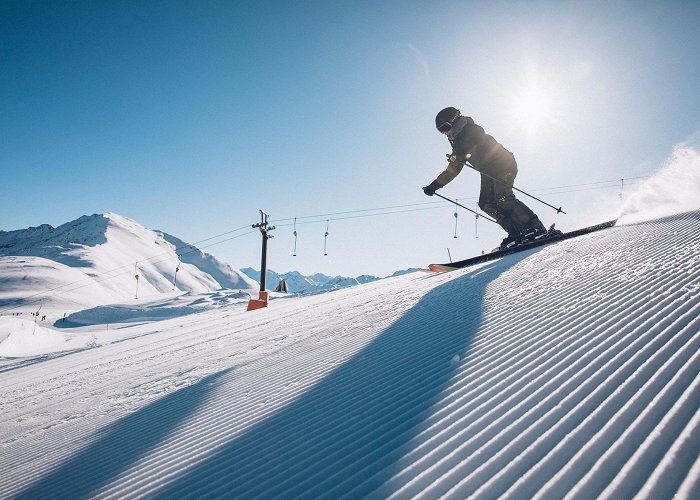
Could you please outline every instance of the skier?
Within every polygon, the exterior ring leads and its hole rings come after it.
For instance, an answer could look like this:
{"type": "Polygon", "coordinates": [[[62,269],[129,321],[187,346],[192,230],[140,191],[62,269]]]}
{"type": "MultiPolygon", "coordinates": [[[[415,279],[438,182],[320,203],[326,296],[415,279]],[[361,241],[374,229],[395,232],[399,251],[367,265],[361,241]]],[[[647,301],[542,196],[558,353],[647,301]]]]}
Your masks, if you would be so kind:
{"type": "Polygon", "coordinates": [[[460,114],[459,110],[453,107],[447,107],[439,112],[436,117],[436,129],[447,137],[452,147],[447,168],[428,186],[423,187],[424,193],[429,196],[434,195],[436,190],[442,188],[456,177],[461,171],[466,162],[481,173],[481,186],[479,200],[479,207],[493,218],[509,234],[501,243],[502,249],[535,240],[547,235],[547,231],[537,216],[523,203],[514,196],[512,189],[517,172],[517,165],[514,155],[500,144],[471,118],[460,114]]]}

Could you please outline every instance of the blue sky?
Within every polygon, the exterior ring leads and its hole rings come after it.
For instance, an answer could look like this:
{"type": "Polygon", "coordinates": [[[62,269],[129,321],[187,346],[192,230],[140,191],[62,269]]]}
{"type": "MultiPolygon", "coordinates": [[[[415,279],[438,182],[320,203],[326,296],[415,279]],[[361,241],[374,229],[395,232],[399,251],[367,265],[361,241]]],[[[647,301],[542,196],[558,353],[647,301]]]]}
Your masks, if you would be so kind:
{"type": "MultiPolygon", "coordinates": [[[[450,144],[434,130],[434,115],[448,104],[471,116],[517,156],[520,172],[515,186],[538,193],[549,188],[643,176],[658,170],[675,145],[696,135],[700,127],[700,100],[697,93],[700,68],[700,3],[627,1],[441,2],[240,2],[114,1],[110,2],[4,1],[0,3],[0,215],[0,229],[9,230],[48,223],[56,226],[85,214],[112,211],[194,243],[227,232],[205,249],[237,267],[259,266],[259,235],[231,231],[259,221],[258,208],[266,209],[279,224],[270,246],[270,267],[280,272],[295,270],[333,274],[387,274],[397,269],[445,260],[448,251],[460,258],[497,245],[505,234],[481,220],[475,234],[474,219],[460,209],[455,240],[453,209],[424,196],[420,190],[443,169],[450,144]],[[292,218],[298,217],[297,257],[293,256],[292,218]],[[340,218],[375,214],[364,209],[407,206],[370,217],[340,218]],[[328,220],[327,257],[322,253],[328,220]]],[[[614,214],[619,189],[551,190],[547,200],[569,212],[565,217],[524,198],[546,224],[555,221],[564,230],[614,214]]],[[[466,171],[441,192],[470,204],[478,194],[478,174],[466,171]]]]}

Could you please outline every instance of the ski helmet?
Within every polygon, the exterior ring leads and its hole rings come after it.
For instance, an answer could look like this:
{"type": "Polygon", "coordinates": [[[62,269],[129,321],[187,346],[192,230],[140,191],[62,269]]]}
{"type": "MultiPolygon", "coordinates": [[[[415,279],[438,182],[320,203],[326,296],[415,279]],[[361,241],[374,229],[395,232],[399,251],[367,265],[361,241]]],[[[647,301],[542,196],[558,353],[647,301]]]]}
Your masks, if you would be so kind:
{"type": "Polygon", "coordinates": [[[460,111],[453,107],[447,107],[440,111],[436,116],[436,129],[442,133],[448,132],[452,127],[457,119],[460,115],[460,111]]]}

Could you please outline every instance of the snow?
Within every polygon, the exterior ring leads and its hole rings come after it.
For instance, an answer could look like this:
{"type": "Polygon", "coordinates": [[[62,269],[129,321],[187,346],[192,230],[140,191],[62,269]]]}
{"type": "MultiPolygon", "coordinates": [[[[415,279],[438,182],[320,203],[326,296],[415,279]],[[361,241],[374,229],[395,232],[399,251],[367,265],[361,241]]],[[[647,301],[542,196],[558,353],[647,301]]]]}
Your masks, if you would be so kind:
{"type": "Polygon", "coordinates": [[[620,213],[621,222],[630,223],[655,219],[689,211],[700,209],[700,151],[694,146],[690,144],[681,144],[675,147],[671,156],[660,170],[645,182],[641,184],[625,201],[620,213]]]}
{"type": "Polygon", "coordinates": [[[235,304],[247,304],[252,296],[249,292],[245,291],[222,290],[200,294],[167,294],[163,297],[147,301],[138,301],[134,300],[129,303],[99,306],[74,313],[66,317],[66,321],[59,321],[56,326],[62,328],[68,328],[79,326],[121,324],[149,321],[157,321],[192,314],[206,310],[225,307],[235,304]]]}
{"type": "Polygon", "coordinates": [[[66,344],[68,338],[64,335],[38,325],[33,320],[10,317],[0,317],[0,356],[7,357],[19,357],[50,353],[67,349],[66,344]]]}
{"type": "Polygon", "coordinates": [[[32,319],[3,316],[0,326],[0,345],[42,346],[31,355],[4,354],[0,362],[0,498],[166,497],[286,497],[619,498],[700,498],[700,210],[626,224],[448,274],[412,273],[323,294],[272,298],[268,308],[246,313],[245,298],[232,289],[174,293],[95,306],[70,318],[80,328],[35,327],[32,319]],[[51,351],[47,337],[58,344],[74,342],[74,349],[51,351]]]}
{"type": "Polygon", "coordinates": [[[42,308],[52,322],[62,318],[63,314],[135,298],[156,299],[172,292],[206,293],[221,289],[254,291],[259,287],[256,283],[239,271],[194,247],[160,231],[150,230],[132,220],[114,213],[106,213],[83,217],[55,228],[48,225],[16,231],[0,232],[0,313],[7,309],[32,310],[42,308]]]}

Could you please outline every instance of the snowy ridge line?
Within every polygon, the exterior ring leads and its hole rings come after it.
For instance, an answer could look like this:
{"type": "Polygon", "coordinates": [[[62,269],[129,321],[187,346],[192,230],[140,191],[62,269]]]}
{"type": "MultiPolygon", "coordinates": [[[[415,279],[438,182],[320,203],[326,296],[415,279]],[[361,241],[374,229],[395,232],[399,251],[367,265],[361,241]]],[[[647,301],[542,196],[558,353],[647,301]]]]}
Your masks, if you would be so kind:
{"type": "Polygon", "coordinates": [[[9,286],[0,310],[7,311],[42,301],[45,310],[56,312],[75,311],[71,303],[83,304],[79,310],[133,298],[133,278],[129,281],[126,269],[133,269],[138,265],[137,273],[141,278],[141,298],[154,297],[174,291],[208,292],[222,288],[253,290],[254,284],[248,277],[199,249],[161,231],[152,231],[129,219],[112,213],[85,216],[56,228],[47,225],[0,234],[3,244],[0,259],[0,272],[8,272],[9,286]],[[23,282],[28,276],[32,278],[32,284],[23,282]],[[25,276],[17,274],[19,268],[25,276]]]}
{"type": "MultiPolygon", "coordinates": [[[[0,306],[0,312],[12,310],[22,306],[36,303],[44,300],[49,297],[60,296],[95,284],[99,284],[109,280],[121,277],[129,273],[132,267],[140,263],[154,265],[171,260],[173,256],[178,257],[178,261],[185,264],[189,262],[182,262],[180,258],[195,252],[201,252],[201,249],[212,246],[256,232],[255,230],[214,243],[200,247],[195,246],[201,243],[245,229],[250,226],[246,226],[207,238],[191,244],[184,243],[181,247],[168,242],[173,248],[148,257],[124,264],[118,267],[99,272],[85,272],[85,277],[80,279],[41,291],[18,299],[12,300],[5,304],[0,306]],[[183,252],[177,252],[185,249],[190,249],[183,252]]],[[[162,231],[147,230],[157,234],[163,235],[162,231]]],[[[33,256],[22,254],[17,256],[33,256]]],[[[48,258],[54,262],[60,261],[48,258]]],[[[87,307],[83,304],[77,303],[83,307],[87,307]]],[[[152,294],[145,297],[158,295],[152,294]]],[[[0,258],[6,256],[0,254],[0,258]]],[[[121,220],[121,216],[116,216],[121,220]]],[[[72,302],[74,300],[66,299],[72,302]]]]}

